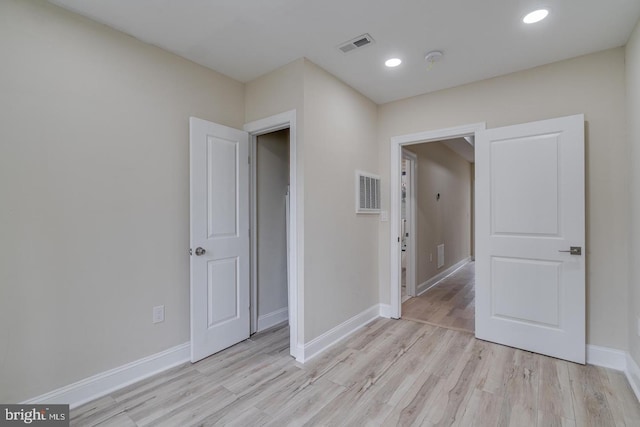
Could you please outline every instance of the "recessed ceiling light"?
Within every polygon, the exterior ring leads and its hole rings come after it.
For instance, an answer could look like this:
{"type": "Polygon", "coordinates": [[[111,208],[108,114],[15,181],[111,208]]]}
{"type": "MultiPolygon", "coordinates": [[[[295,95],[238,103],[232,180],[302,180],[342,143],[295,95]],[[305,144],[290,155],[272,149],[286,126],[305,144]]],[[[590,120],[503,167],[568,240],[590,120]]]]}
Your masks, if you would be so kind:
{"type": "Polygon", "coordinates": [[[385,61],[385,65],[388,67],[395,67],[399,66],[402,62],[402,60],[398,58],[392,58],[385,61]]]}
{"type": "Polygon", "coordinates": [[[549,13],[548,10],[544,9],[540,9],[529,13],[523,18],[523,22],[527,24],[537,23],[547,17],[548,13],[549,13]]]}

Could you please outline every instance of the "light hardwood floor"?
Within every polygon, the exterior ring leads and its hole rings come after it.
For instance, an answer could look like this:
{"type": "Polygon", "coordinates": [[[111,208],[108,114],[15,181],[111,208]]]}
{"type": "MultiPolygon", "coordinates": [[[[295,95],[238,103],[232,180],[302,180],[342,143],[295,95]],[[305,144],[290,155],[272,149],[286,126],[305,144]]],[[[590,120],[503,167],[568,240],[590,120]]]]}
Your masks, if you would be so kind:
{"type": "Polygon", "coordinates": [[[435,286],[430,289],[423,294],[402,302],[402,318],[473,333],[475,329],[475,290],[474,286],[475,278],[475,262],[470,262],[435,286]]]}
{"type": "Polygon", "coordinates": [[[640,426],[640,406],[622,373],[592,366],[583,366],[474,339],[471,334],[406,320],[377,319],[361,330],[303,366],[288,356],[288,328],[282,327],[267,331],[198,363],[180,366],[73,410],[71,425],[86,426],[196,426],[219,425],[252,426],[264,425],[355,426],[371,425],[398,426],[420,425],[425,426],[640,426]]]}

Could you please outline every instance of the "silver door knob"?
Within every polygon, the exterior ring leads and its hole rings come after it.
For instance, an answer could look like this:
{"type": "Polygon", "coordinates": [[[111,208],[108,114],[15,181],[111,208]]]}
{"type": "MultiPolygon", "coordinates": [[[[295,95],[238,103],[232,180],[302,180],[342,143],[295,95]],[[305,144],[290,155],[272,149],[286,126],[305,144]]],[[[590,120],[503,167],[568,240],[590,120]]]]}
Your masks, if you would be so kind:
{"type": "Polygon", "coordinates": [[[583,254],[581,253],[582,247],[572,246],[571,245],[570,250],[560,250],[557,252],[561,252],[570,253],[570,255],[579,255],[583,254]]]}
{"type": "Polygon", "coordinates": [[[201,256],[205,254],[206,252],[205,248],[199,247],[197,249],[196,247],[195,253],[197,256],[201,256]]]}

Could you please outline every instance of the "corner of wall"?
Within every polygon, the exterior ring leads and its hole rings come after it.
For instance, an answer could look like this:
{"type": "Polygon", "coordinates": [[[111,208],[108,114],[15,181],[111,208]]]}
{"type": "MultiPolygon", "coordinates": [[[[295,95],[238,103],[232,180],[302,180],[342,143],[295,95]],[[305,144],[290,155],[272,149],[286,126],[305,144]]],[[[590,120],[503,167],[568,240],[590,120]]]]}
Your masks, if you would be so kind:
{"type": "MultiPolygon", "coordinates": [[[[625,48],[626,99],[627,105],[627,132],[630,168],[629,188],[630,192],[630,213],[629,217],[630,243],[630,260],[637,260],[640,256],[640,224],[637,220],[640,214],[640,172],[636,166],[640,163],[640,123],[636,120],[640,113],[640,19],[635,27],[625,48]]],[[[630,365],[637,369],[629,371],[636,373],[628,378],[636,391],[640,390],[640,370],[638,366],[640,362],[640,306],[640,265],[630,261],[629,266],[628,304],[628,338],[630,365]]]]}

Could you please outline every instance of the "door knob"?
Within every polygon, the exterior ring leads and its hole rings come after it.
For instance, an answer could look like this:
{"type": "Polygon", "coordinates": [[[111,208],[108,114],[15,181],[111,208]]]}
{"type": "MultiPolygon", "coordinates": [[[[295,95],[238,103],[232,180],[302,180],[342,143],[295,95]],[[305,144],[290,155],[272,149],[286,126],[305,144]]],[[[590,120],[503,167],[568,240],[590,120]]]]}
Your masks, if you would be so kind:
{"type": "Polygon", "coordinates": [[[569,253],[572,255],[581,255],[581,247],[573,246],[572,247],[571,245],[570,250],[559,250],[559,252],[564,252],[569,253]]]}
{"type": "Polygon", "coordinates": [[[205,254],[206,252],[205,248],[199,247],[197,249],[196,247],[195,253],[197,256],[201,256],[205,254]]]}

